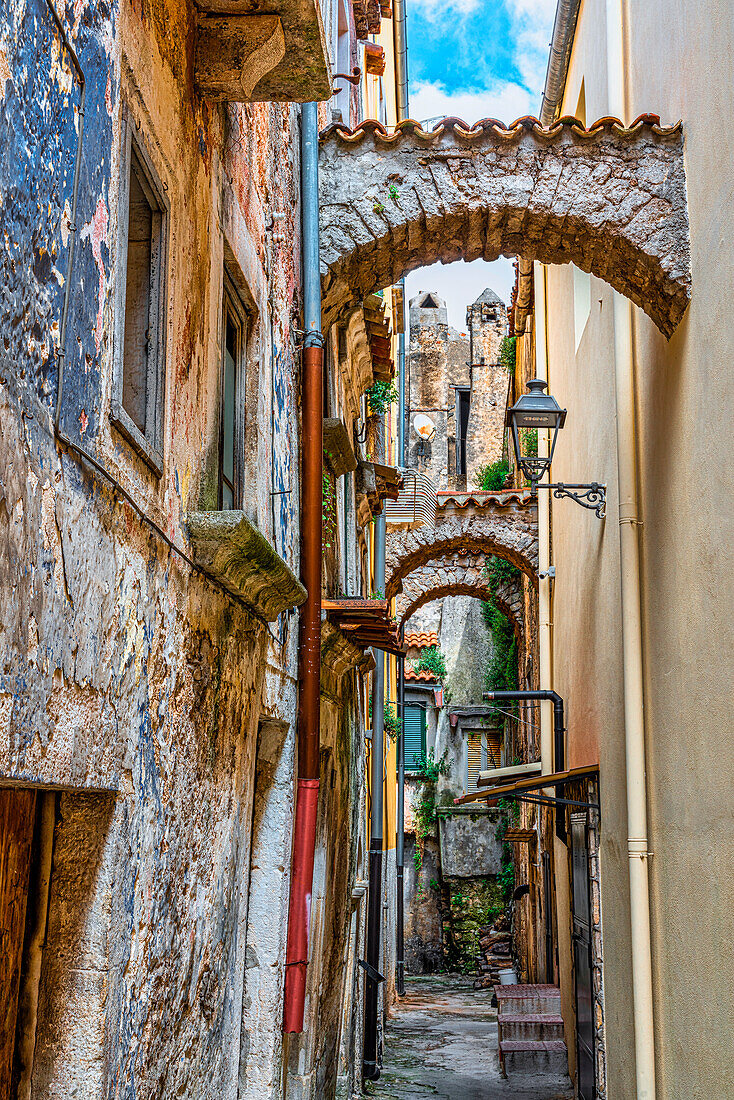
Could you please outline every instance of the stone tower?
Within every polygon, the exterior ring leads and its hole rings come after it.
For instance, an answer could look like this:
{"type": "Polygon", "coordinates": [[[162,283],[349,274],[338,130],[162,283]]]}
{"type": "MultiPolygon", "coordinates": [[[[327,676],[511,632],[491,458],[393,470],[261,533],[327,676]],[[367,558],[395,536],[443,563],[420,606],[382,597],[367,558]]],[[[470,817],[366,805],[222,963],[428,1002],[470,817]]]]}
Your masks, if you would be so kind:
{"type": "Polygon", "coordinates": [[[498,363],[501,342],[507,331],[507,309],[497,295],[488,288],[467,309],[467,333],[459,333],[448,325],[446,302],[434,291],[423,291],[410,300],[410,342],[408,360],[408,399],[407,460],[409,466],[422,468],[432,479],[437,489],[463,491],[476,488],[476,473],[481,466],[502,456],[504,409],[510,374],[498,363]],[[419,412],[425,413],[437,425],[433,441],[422,443],[414,428],[414,417],[419,412]]]}
{"type": "Polygon", "coordinates": [[[511,376],[508,370],[499,362],[501,345],[508,331],[507,310],[500,298],[489,287],[468,307],[466,315],[470,353],[470,393],[466,437],[466,485],[468,489],[476,488],[476,476],[481,467],[499,460],[503,453],[505,408],[511,376]]]}

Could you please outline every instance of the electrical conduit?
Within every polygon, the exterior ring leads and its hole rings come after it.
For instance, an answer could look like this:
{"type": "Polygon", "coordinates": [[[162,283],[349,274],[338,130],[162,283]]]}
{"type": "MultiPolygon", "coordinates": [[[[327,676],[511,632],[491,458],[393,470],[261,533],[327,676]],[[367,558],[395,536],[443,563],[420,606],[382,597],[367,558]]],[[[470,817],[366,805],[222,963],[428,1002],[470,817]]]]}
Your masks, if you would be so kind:
{"type": "Polygon", "coordinates": [[[320,678],[322,536],[322,416],[323,336],[321,332],[320,275],[319,271],[318,132],[317,103],[303,103],[301,115],[302,237],[305,335],[302,364],[302,406],[301,575],[308,594],[301,609],[299,667],[298,772],[287,939],[283,1030],[287,1033],[300,1033],[303,1029],[309,943],[310,909],[313,875],[319,788],[320,746],[320,678]]]}

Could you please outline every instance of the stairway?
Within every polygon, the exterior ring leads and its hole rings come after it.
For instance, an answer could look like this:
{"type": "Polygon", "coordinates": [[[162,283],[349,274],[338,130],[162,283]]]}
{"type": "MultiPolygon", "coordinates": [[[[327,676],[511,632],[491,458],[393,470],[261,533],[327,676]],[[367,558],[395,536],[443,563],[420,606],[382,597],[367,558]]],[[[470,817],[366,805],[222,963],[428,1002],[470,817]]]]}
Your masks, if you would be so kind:
{"type": "Polygon", "coordinates": [[[566,1075],[568,1071],[566,1046],[563,1036],[563,1023],[560,1011],[560,989],[550,985],[496,985],[495,990],[498,1006],[498,1033],[500,1066],[505,1077],[509,1073],[528,1075],[542,1074],[566,1075]]]}

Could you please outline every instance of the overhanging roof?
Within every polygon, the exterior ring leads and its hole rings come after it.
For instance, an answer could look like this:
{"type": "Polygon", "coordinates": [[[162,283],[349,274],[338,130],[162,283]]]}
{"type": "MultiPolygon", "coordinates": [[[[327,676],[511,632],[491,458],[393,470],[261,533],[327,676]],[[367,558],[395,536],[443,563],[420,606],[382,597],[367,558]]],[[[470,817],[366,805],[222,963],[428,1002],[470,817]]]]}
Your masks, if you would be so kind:
{"type": "Polygon", "coordinates": [[[516,781],[513,783],[494,786],[482,789],[454,800],[455,804],[462,804],[478,801],[496,801],[497,799],[539,790],[546,787],[563,785],[581,779],[595,777],[599,772],[598,764],[516,781]]]}

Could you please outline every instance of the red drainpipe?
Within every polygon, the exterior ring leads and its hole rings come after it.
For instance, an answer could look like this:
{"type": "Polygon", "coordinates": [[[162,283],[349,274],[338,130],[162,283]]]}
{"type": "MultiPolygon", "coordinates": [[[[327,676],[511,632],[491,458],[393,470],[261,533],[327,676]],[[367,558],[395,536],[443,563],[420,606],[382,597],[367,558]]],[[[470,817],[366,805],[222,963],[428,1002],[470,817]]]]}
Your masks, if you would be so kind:
{"type": "Polygon", "coordinates": [[[323,347],[309,345],[303,349],[302,417],[303,431],[302,473],[302,524],[301,573],[308,595],[301,609],[299,669],[300,689],[298,725],[298,775],[287,942],[283,1030],[287,1033],[302,1032],[307,974],[308,948],[320,772],[320,673],[322,541],[322,390],[323,347]]]}

